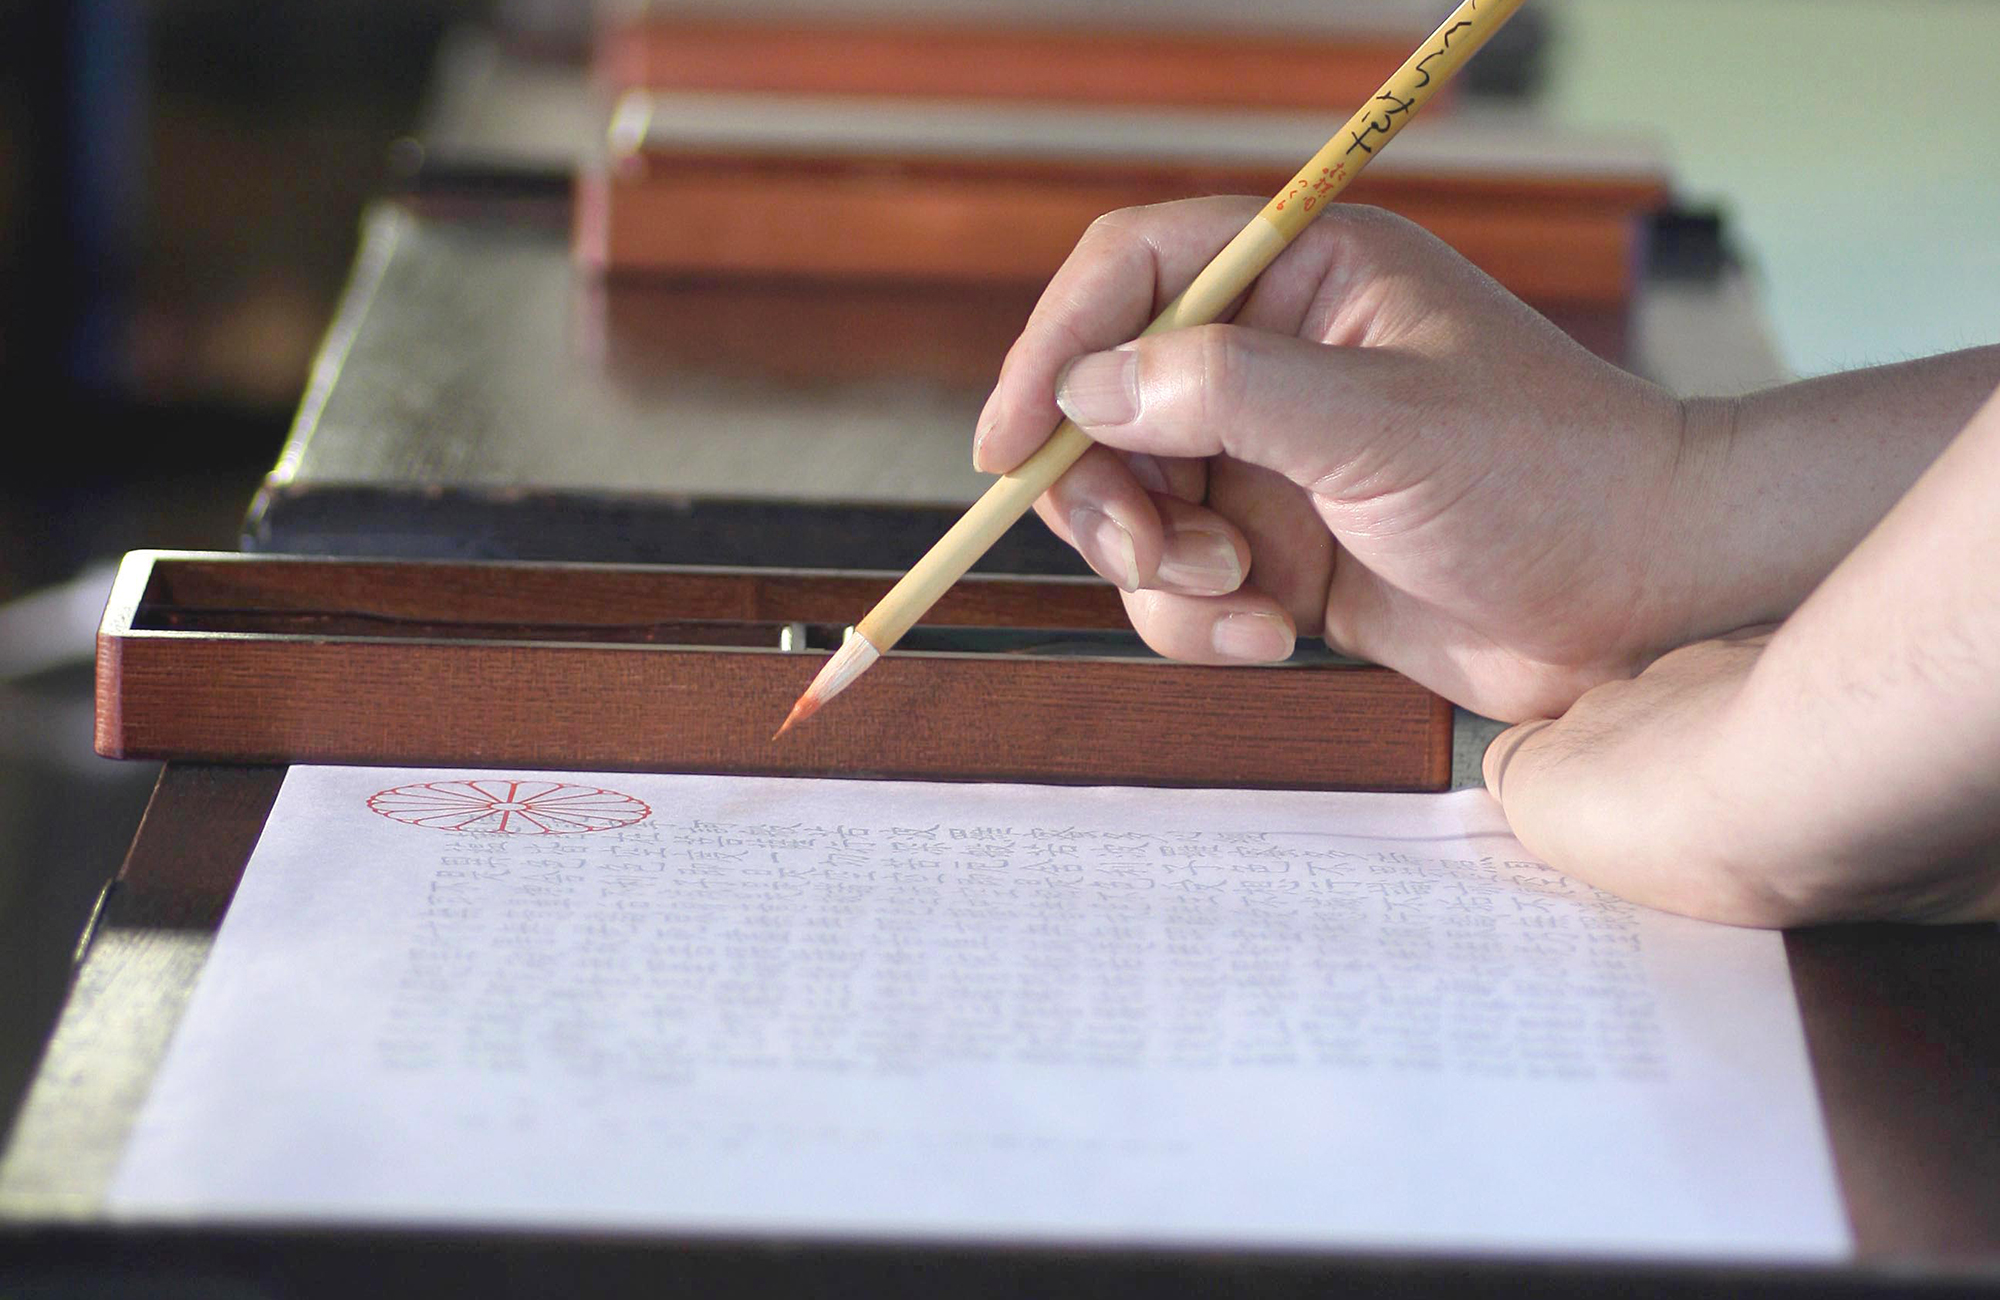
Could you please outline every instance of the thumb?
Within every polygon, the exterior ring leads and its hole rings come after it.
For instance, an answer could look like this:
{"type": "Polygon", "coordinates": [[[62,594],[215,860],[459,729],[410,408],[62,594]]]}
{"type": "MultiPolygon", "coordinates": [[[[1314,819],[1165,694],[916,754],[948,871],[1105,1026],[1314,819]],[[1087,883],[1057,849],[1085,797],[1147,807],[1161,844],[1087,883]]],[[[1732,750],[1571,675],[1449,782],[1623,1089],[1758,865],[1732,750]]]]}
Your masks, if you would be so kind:
{"type": "Polygon", "coordinates": [[[1141,338],[1110,350],[1077,357],[1058,377],[1056,396],[1062,411],[1095,440],[1115,448],[1167,457],[1229,456],[1274,471],[1311,491],[1337,482],[1365,448],[1380,452],[1382,431],[1407,418],[1425,369],[1420,359],[1378,348],[1340,347],[1235,325],[1209,325],[1141,338]]]}

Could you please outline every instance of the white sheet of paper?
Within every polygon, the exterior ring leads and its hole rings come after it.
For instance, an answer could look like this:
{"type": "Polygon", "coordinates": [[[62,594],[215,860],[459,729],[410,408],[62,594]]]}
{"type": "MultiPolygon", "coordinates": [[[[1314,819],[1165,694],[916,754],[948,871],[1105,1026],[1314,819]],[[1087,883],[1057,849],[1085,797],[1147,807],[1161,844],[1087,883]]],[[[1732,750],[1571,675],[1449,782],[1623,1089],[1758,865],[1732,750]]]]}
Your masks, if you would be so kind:
{"type": "Polygon", "coordinates": [[[1779,935],[1696,923],[1618,902],[1529,860],[1484,792],[1409,796],[293,767],[136,1128],[111,1197],[114,1212],[134,1216],[436,1221],[932,1238],[1810,1259],[1843,1256],[1849,1243],[1779,935]]]}

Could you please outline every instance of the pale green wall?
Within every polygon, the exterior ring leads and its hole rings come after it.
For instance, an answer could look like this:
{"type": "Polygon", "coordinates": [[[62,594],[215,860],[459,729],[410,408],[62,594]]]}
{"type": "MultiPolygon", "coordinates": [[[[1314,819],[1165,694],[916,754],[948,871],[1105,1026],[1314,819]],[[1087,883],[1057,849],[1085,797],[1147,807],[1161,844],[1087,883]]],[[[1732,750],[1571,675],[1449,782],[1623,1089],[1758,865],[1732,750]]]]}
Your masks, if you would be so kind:
{"type": "Polygon", "coordinates": [[[1553,113],[1573,125],[1650,130],[1668,143],[1680,191],[1691,199],[1724,201],[1740,243],[1762,273],[1780,355],[1799,373],[1814,373],[2000,340],[2000,0],[1529,0],[1546,7],[1559,30],[1550,86],[1553,113]]]}

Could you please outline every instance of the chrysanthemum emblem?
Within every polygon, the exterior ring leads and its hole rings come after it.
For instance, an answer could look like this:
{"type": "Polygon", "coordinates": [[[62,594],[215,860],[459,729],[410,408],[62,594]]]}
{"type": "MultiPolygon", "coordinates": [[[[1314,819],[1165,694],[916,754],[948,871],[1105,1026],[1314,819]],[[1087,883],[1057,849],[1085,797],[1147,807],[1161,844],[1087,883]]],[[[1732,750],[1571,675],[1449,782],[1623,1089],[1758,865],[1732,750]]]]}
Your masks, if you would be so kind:
{"type": "Polygon", "coordinates": [[[368,800],[369,808],[379,814],[410,825],[450,831],[512,835],[553,835],[597,832],[634,825],[650,815],[649,805],[621,792],[597,787],[540,780],[477,779],[413,784],[380,791],[368,800]]]}

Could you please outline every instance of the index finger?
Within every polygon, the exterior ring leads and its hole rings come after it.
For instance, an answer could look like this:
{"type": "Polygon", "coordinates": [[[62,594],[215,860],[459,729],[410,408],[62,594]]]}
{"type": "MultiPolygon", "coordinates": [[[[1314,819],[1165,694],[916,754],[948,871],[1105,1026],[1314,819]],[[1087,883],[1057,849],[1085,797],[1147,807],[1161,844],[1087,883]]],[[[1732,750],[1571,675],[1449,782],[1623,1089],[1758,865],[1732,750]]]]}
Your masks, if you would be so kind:
{"type": "Polygon", "coordinates": [[[1112,212],[1094,222],[1048,285],[1008,356],[975,430],[974,465],[984,473],[1005,473],[1035,452],[1062,418],[1055,399],[1056,379],[1065,365],[1077,356],[1115,346],[1136,337],[1158,313],[1260,209],[1261,199],[1223,197],[1175,202],[1172,221],[1160,220],[1162,205],[1112,212]]]}

